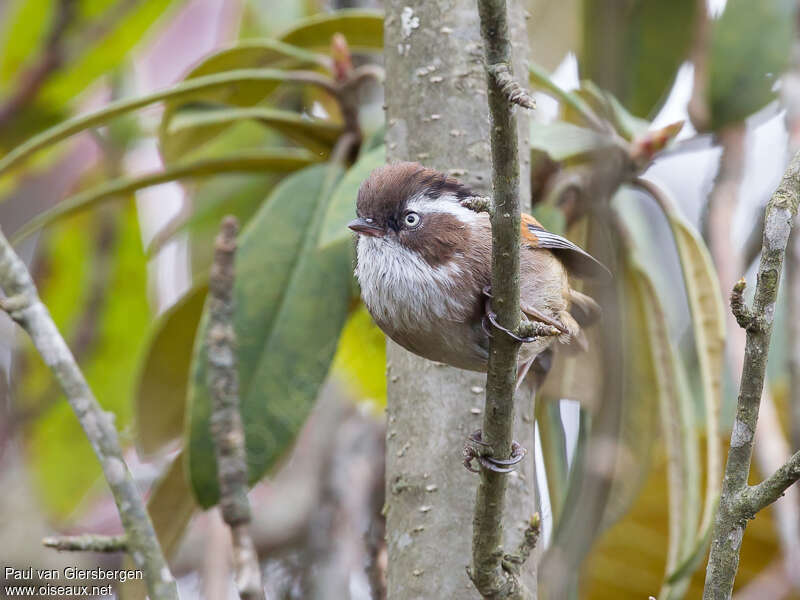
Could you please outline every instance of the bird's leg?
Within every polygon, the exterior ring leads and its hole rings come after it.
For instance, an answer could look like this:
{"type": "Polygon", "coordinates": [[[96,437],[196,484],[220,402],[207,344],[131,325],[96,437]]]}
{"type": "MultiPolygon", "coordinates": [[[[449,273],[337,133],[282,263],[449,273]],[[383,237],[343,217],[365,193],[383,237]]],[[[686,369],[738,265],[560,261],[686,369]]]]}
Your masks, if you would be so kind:
{"type": "Polygon", "coordinates": [[[464,465],[467,470],[477,473],[480,470],[473,466],[473,460],[477,460],[480,465],[489,470],[500,473],[508,473],[514,470],[514,465],[518,464],[523,459],[528,451],[516,441],[512,441],[511,451],[511,455],[509,459],[496,459],[491,456],[492,450],[489,444],[482,440],[482,434],[481,430],[477,430],[470,435],[465,442],[463,449],[464,465]]]}
{"type": "Polygon", "coordinates": [[[566,328],[558,321],[533,308],[526,308],[525,313],[528,317],[533,317],[532,327],[534,334],[527,336],[521,336],[498,323],[496,314],[492,308],[491,301],[492,295],[490,286],[485,286],[482,291],[485,297],[484,308],[484,316],[482,320],[482,327],[489,337],[493,337],[486,324],[487,319],[495,328],[505,333],[513,339],[521,343],[527,343],[535,341],[540,337],[544,336],[557,334],[560,332],[566,332],[566,328]]]}

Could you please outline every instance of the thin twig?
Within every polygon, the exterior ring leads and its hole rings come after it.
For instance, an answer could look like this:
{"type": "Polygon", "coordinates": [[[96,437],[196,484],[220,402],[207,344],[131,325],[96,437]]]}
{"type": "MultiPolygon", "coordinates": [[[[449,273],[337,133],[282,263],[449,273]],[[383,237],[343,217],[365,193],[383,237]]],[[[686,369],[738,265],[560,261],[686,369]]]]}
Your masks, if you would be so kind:
{"type": "MultiPolygon", "coordinates": [[[[478,8],[486,56],[488,97],[491,120],[492,177],[494,210],[490,213],[492,234],[492,301],[500,325],[508,330],[515,331],[521,322],[520,299],[520,237],[519,162],[516,118],[502,81],[492,70],[492,65],[511,65],[511,49],[505,0],[478,0],[478,8]]],[[[532,594],[518,578],[518,568],[510,570],[504,567],[501,547],[503,527],[502,519],[507,481],[507,475],[483,468],[480,473],[473,524],[472,563],[468,573],[476,588],[484,598],[532,598],[532,594]]],[[[514,393],[519,342],[506,334],[491,337],[482,436],[495,457],[506,458],[511,456],[514,409],[514,393]]],[[[506,68],[509,79],[513,82],[513,74],[506,68]]]]}
{"type": "Polygon", "coordinates": [[[250,532],[251,513],[248,498],[248,478],[244,430],[239,407],[238,380],[236,354],[236,339],[233,322],[234,310],[233,290],[234,280],[234,263],[238,223],[235,217],[228,216],[223,221],[217,238],[209,285],[209,324],[207,336],[208,360],[208,385],[212,398],[211,432],[214,442],[220,491],[220,506],[223,518],[231,529],[236,583],[241,597],[246,600],[265,600],[258,558],[250,532]]]}
{"type": "Polygon", "coordinates": [[[519,576],[521,568],[526,562],[537,545],[541,530],[541,520],[539,514],[535,513],[529,521],[523,534],[523,538],[516,551],[505,555],[503,559],[503,568],[507,571],[519,576]]]}
{"type": "Polygon", "coordinates": [[[0,303],[0,307],[29,334],[35,347],[60,384],[69,402],[94,450],[115,500],[127,536],[130,553],[136,566],[143,571],[151,600],[177,599],[177,588],[159,545],[151,522],[137,488],[123,457],[112,415],[102,410],[44,304],[40,300],[33,282],[23,262],[16,254],[4,235],[0,231],[0,286],[6,296],[0,303]]]}
{"type": "Polygon", "coordinates": [[[737,499],[737,506],[743,516],[749,519],[753,518],[757,512],[774,502],[783,495],[787,488],[800,479],[800,452],[796,452],[787,462],[768,478],[754,486],[749,486],[740,492],[737,499]]]}
{"type": "Polygon", "coordinates": [[[128,551],[127,537],[124,535],[117,535],[113,536],[103,535],[84,534],[75,536],[62,536],[46,537],[42,540],[42,544],[47,547],[62,551],[79,551],[108,553],[123,552],[128,551]]]}
{"type": "Polygon", "coordinates": [[[704,600],[730,598],[739,560],[739,553],[746,523],[745,507],[760,509],[775,500],[790,485],[800,477],[800,469],[796,465],[796,456],[769,478],[753,489],[747,486],[758,414],[765,377],[767,360],[781,270],[790,233],[800,199],[800,152],[794,156],[779,186],[768,203],[766,210],[762,252],[753,304],[750,313],[760,320],[759,327],[748,327],[745,354],[735,420],[733,426],[718,513],[716,518],[705,582],[704,600]]]}

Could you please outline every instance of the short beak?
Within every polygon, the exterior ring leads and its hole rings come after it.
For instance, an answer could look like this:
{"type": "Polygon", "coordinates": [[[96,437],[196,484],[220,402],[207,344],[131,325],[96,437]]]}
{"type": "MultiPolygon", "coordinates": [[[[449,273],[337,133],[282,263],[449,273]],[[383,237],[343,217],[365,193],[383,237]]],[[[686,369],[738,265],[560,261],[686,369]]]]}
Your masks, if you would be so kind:
{"type": "Polygon", "coordinates": [[[383,237],[385,233],[383,229],[375,224],[364,218],[357,218],[348,224],[348,227],[352,230],[358,233],[374,237],[383,237]]]}

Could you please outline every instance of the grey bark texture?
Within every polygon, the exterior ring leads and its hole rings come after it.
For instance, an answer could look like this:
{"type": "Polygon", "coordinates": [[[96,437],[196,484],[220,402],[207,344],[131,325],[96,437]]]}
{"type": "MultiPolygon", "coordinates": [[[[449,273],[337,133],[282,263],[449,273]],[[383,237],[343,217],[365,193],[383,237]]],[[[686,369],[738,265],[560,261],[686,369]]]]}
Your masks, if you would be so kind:
{"type": "MultiPolygon", "coordinates": [[[[386,497],[388,568],[387,597],[391,600],[427,598],[480,598],[464,570],[470,564],[472,519],[478,477],[463,468],[460,453],[467,436],[481,426],[485,376],[425,361],[389,341],[387,356],[388,397],[386,497]]],[[[457,177],[480,194],[489,194],[491,181],[490,134],[484,53],[481,42],[477,5],[474,0],[406,1],[389,0],[385,7],[385,49],[388,159],[417,161],[457,177]]],[[[533,403],[525,394],[516,401],[514,437],[531,452],[516,472],[508,477],[504,549],[517,548],[535,508],[533,447],[533,403]]],[[[520,3],[512,2],[511,24],[515,58],[514,73],[527,73],[525,24],[520,3]]],[[[528,122],[523,111],[518,116],[523,208],[529,205],[529,157],[527,135],[528,122]]],[[[520,577],[529,589],[535,590],[535,559],[520,577]]]]}

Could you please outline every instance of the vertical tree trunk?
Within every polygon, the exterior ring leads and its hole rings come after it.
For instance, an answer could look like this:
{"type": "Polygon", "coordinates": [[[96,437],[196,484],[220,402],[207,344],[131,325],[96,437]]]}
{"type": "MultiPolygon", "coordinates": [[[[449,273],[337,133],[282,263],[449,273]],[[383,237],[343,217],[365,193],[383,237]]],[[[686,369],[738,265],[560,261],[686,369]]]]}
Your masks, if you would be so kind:
{"type": "MultiPolygon", "coordinates": [[[[485,375],[467,372],[426,361],[389,342],[387,361],[388,378],[386,496],[389,600],[420,598],[479,598],[465,571],[471,556],[472,517],[478,478],[461,466],[461,450],[466,437],[481,426],[485,375]]],[[[490,194],[491,177],[488,106],[476,1],[472,0],[390,0],[386,1],[385,40],[387,127],[387,159],[416,161],[456,176],[480,194],[490,194]]],[[[527,521],[535,510],[534,473],[533,402],[522,394],[517,399],[515,438],[530,451],[517,473],[510,475],[506,515],[506,549],[518,544],[527,521]]],[[[524,82],[527,71],[525,25],[520,4],[512,2],[512,15],[516,78],[524,82]]],[[[519,125],[523,205],[529,203],[529,152],[526,115],[520,111],[519,125]]],[[[534,559],[522,579],[530,589],[536,590],[534,559]]]]}

